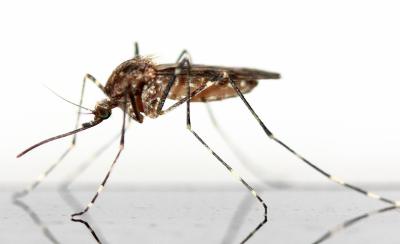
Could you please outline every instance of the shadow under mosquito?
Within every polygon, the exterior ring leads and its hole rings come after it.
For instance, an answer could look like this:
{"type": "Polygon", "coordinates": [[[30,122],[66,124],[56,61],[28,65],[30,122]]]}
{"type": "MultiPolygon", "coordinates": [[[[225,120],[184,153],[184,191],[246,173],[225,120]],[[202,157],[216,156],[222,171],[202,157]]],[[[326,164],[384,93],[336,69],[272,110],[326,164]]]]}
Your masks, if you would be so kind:
{"type": "MultiPolygon", "coordinates": [[[[221,244],[229,244],[233,243],[236,238],[239,231],[244,221],[244,219],[253,205],[253,201],[247,196],[245,196],[239,205],[233,216],[223,237],[221,244]]],[[[248,235],[248,236],[255,231],[253,229],[248,235]]],[[[264,222],[263,221],[258,224],[260,225],[264,222]]],[[[243,239],[246,240],[247,238],[243,239]]]]}
{"type": "Polygon", "coordinates": [[[265,180],[269,177],[263,173],[261,176],[262,169],[253,163],[249,159],[231,139],[229,135],[223,130],[215,116],[209,104],[205,102],[205,106],[209,116],[210,121],[219,135],[224,141],[238,160],[238,162],[242,164],[248,170],[264,185],[276,189],[288,189],[294,186],[288,183],[281,180],[265,180]]]}

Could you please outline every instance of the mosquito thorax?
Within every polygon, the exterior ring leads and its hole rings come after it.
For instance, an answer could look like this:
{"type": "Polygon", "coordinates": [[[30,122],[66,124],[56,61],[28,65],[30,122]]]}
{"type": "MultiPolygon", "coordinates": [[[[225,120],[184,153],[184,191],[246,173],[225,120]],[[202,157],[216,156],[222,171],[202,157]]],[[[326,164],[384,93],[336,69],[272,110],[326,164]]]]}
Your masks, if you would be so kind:
{"type": "Polygon", "coordinates": [[[139,56],[132,59],[126,61],[119,65],[113,72],[107,82],[105,87],[105,91],[108,96],[112,99],[118,99],[122,97],[130,91],[134,91],[135,95],[141,94],[141,90],[144,84],[148,83],[152,81],[156,78],[156,71],[155,66],[151,59],[139,56]]]}

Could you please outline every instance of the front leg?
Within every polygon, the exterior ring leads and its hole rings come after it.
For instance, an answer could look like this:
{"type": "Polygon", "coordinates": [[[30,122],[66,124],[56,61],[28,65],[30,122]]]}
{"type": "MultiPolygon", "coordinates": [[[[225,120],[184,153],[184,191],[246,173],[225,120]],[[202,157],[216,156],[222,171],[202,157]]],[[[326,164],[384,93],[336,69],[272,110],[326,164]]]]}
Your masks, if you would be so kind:
{"type": "MultiPolygon", "coordinates": [[[[69,146],[61,155],[58,160],[52,163],[43,173],[38,176],[36,180],[31,183],[31,184],[21,191],[14,193],[13,197],[14,199],[23,197],[27,195],[40,185],[43,181],[57,166],[63,162],[66,157],[72,150],[75,147],[77,135],[75,133],[72,138],[71,142],[69,146]]],[[[89,74],[86,74],[83,79],[79,103],[77,113],[75,124],[75,130],[79,129],[82,106],[87,79],[88,80],[92,81],[96,86],[104,92],[104,88],[102,84],[93,76],[89,74]]],[[[23,155],[25,153],[31,149],[29,149],[18,155],[18,157],[23,155]]],[[[62,96],[61,98],[65,100],[62,96]]]]}
{"type": "Polygon", "coordinates": [[[120,147],[117,154],[114,159],[106,175],[100,184],[97,190],[97,191],[91,200],[81,212],[75,213],[71,215],[71,220],[77,222],[83,222],[76,216],[81,216],[85,213],[88,212],[98,198],[98,197],[103,190],[110,176],[113,169],[117,162],[120,155],[124,148],[125,140],[125,124],[127,108],[128,95],[126,94],[124,99],[123,110],[123,117],[121,133],[120,140],[120,147]]]}

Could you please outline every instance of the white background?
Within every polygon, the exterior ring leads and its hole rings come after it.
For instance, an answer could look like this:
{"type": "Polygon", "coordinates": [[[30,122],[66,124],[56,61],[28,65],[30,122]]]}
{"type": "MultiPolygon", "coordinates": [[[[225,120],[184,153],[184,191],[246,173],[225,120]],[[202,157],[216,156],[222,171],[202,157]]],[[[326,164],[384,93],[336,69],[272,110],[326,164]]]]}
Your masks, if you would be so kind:
{"type": "MultiPolygon", "coordinates": [[[[76,108],[56,97],[42,85],[47,85],[67,99],[78,102],[82,78],[85,73],[91,73],[104,84],[112,71],[119,63],[133,56],[133,41],[139,41],[142,55],[154,55],[156,62],[173,62],[184,47],[189,50],[195,63],[251,67],[280,72],[283,79],[276,81],[263,81],[246,97],[270,129],[281,139],[300,153],[329,172],[352,182],[399,183],[400,159],[399,73],[400,53],[400,9],[396,1],[249,1],[241,3],[229,1],[83,1],[79,3],[48,1],[9,1],[0,3],[1,130],[0,161],[1,166],[0,177],[1,185],[31,181],[55,160],[69,144],[70,138],[47,144],[16,160],[15,155],[37,141],[74,129],[76,108]]],[[[186,129],[184,107],[162,118],[145,120],[143,124],[134,124],[126,137],[126,147],[111,178],[113,182],[181,182],[190,183],[235,182],[222,166],[196,140],[186,129]]],[[[327,183],[324,178],[275,143],[268,139],[238,98],[211,104],[220,123],[248,160],[245,167],[227,148],[211,125],[204,106],[200,104],[193,105],[193,127],[228,162],[253,184],[260,180],[311,183],[316,185],[327,183]]],[[[122,114],[115,110],[111,118],[97,127],[79,134],[77,148],[46,181],[60,181],[120,130],[122,114]]],[[[118,149],[116,142],[86,171],[78,178],[78,182],[100,182],[118,149]]],[[[104,96],[96,87],[88,84],[84,105],[91,107],[104,96]]],[[[85,115],[82,121],[88,121],[93,117],[85,115]]]]}

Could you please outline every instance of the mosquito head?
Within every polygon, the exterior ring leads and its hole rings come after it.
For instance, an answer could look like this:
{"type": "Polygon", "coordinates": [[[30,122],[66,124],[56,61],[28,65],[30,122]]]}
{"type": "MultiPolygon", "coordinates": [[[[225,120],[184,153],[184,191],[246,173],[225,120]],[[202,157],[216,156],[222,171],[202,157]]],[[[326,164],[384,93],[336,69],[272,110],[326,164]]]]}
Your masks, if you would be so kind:
{"type": "Polygon", "coordinates": [[[112,109],[116,106],[113,106],[111,101],[107,99],[105,99],[97,103],[93,112],[94,116],[95,116],[94,121],[100,121],[108,119],[111,116],[112,112],[111,113],[112,109]]]}

